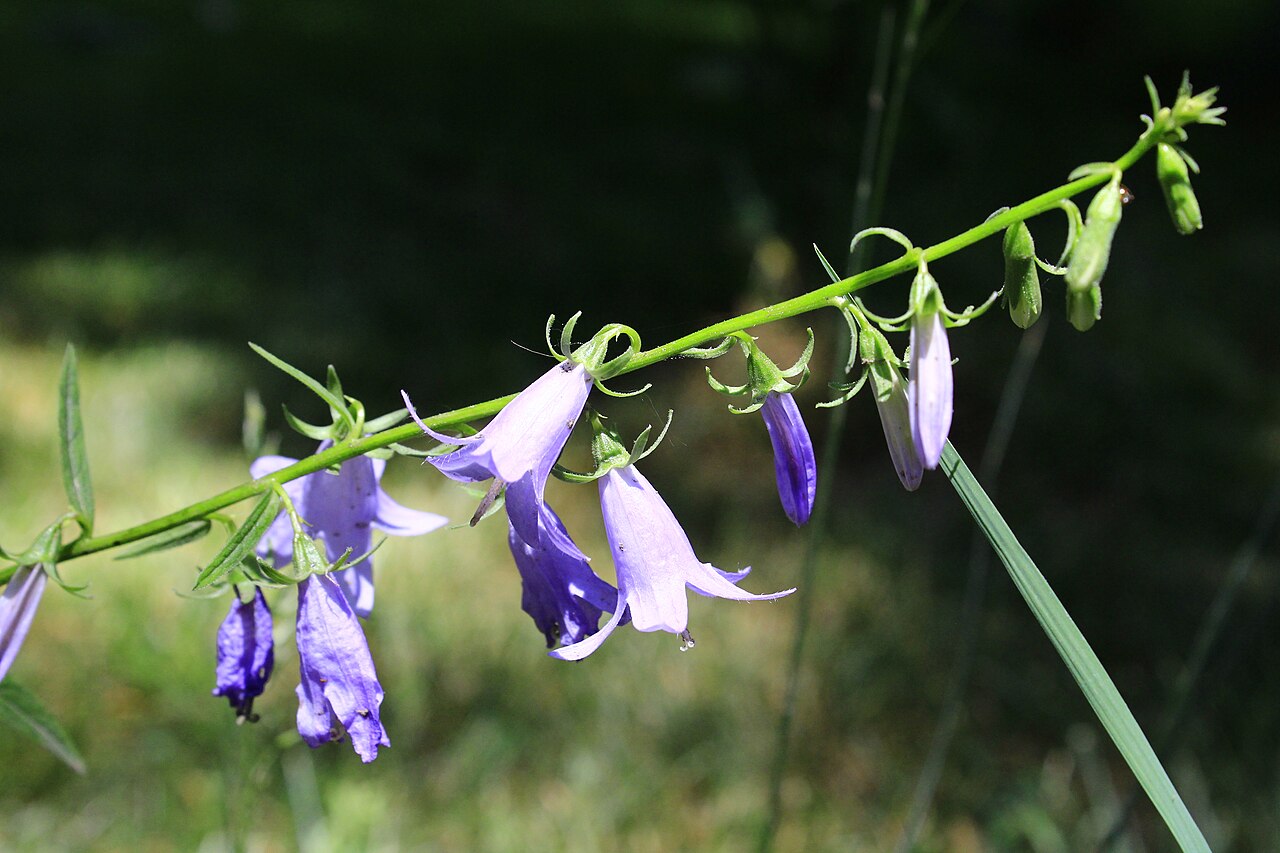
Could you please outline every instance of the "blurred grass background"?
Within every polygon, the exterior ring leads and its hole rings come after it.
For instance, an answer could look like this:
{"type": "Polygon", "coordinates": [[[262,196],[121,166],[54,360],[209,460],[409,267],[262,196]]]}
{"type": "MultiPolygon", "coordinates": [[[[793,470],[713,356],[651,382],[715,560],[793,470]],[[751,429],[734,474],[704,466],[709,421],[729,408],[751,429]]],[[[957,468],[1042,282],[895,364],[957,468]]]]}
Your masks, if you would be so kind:
{"type": "MultiPolygon", "coordinates": [[[[807,247],[817,241],[836,261],[844,244],[879,5],[835,2],[464,4],[13,0],[0,15],[0,238],[1,542],[21,545],[63,508],[53,434],[58,359],[67,340],[81,348],[84,410],[102,530],[129,525],[238,483],[247,466],[237,440],[245,385],[307,417],[315,405],[243,347],[250,338],[315,374],[331,361],[373,412],[394,407],[401,386],[433,410],[513,391],[544,369],[537,350],[546,313],[636,324],[650,344],[824,281],[807,247]]],[[[65,567],[94,597],[86,603],[50,590],[13,675],[60,715],[84,750],[91,772],[79,779],[22,740],[0,736],[0,848],[16,849],[744,850],[759,830],[794,608],[694,600],[695,650],[681,655],[673,638],[622,631],[583,665],[545,659],[497,524],[390,543],[378,554],[381,604],[369,625],[393,748],[366,768],[344,746],[313,753],[296,743],[288,597],[276,597],[280,655],[258,726],[238,729],[212,689],[213,634],[227,604],[178,597],[215,541],[128,564],[95,557],[65,567]]],[[[1277,473],[1280,413],[1275,343],[1280,237],[1267,105],[1276,103],[1275,4],[1040,2],[935,6],[905,110],[884,222],[931,243],[1058,182],[1077,163],[1117,155],[1137,135],[1147,73],[1168,97],[1185,67],[1199,86],[1221,84],[1229,126],[1192,135],[1207,230],[1187,240],[1173,234],[1146,163],[1125,179],[1138,201],[1127,209],[1108,276],[1105,320],[1084,337],[1062,323],[1058,289],[1046,287],[1048,333],[997,500],[1148,728],[1161,714],[1196,627],[1277,473]]],[[[909,497],[896,485],[870,401],[853,402],[831,532],[821,565],[778,850],[889,849],[897,837],[953,662],[970,524],[940,476],[909,497]]],[[[1001,575],[993,577],[974,680],[921,850],[1086,849],[1128,776],[1025,608],[1001,575]]],[[[1280,847],[1280,731],[1274,546],[1253,571],[1174,749],[1162,755],[1217,851],[1280,847]]],[[[707,560],[757,569],[745,586],[761,592],[793,585],[803,540],[777,511],[766,439],[756,419],[728,418],[688,364],[653,369],[654,392],[604,409],[629,428],[678,412],[669,445],[645,465],[707,560]]],[[[956,446],[976,462],[1018,333],[995,314],[952,337],[957,369],[956,446]]],[[[407,504],[467,519],[473,498],[403,461],[388,473],[388,491],[407,504]]],[[[976,302],[1000,281],[995,243],[935,265],[952,303],[976,302]]],[[[603,574],[610,574],[592,490],[553,484],[552,498],[603,574]]],[[[789,361],[804,342],[801,325],[768,331],[766,349],[789,361]]],[[[1169,849],[1145,805],[1138,810],[1142,849],[1169,849]]],[[[873,307],[896,314],[903,288],[887,283],[870,296],[873,307]]],[[[1057,250],[1059,224],[1034,224],[1045,255],[1057,250]]]]}

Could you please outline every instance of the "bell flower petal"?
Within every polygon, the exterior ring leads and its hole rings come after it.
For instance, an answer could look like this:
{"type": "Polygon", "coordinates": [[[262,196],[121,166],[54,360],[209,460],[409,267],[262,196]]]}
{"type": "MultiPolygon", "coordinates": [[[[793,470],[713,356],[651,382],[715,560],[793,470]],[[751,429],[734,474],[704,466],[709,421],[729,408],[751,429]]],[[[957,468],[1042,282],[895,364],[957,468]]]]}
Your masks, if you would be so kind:
{"type": "Polygon", "coordinates": [[[0,595],[0,682],[4,679],[25,640],[47,582],[47,575],[41,565],[18,567],[0,595]]]}
{"type": "Polygon", "coordinates": [[[896,367],[886,363],[879,363],[871,368],[876,372],[877,388],[883,388],[883,393],[878,391],[876,397],[877,408],[889,452],[896,472],[903,486],[909,491],[913,491],[919,487],[923,474],[923,465],[912,436],[909,401],[905,385],[896,367]]]}
{"type": "Polygon", "coordinates": [[[789,519],[798,526],[806,524],[811,516],[816,494],[817,467],[812,441],[792,395],[769,391],[760,410],[773,447],[777,487],[784,510],[789,519]]]}
{"type": "Polygon", "coordinates": [[[536,541],[538,534],[538,506],[542,503],[546,480],[585,405],[593,380],[583,365],[566,360],[551,368],[511,401],[477,435],[462,439],[438,435],[413,416],[425,432],[443,441],[463,445],[455,452],[426,459],[441,472],[456,481],[471,482],[494,478],[508,485],[507,502],[510,520],[524,542],[536,541]]]}
{"type": "Polygon", "coordinates": [[[327,575],[311,575],[298,585],[299,597],[296,632],[301,678],[296,691],[299,701],[297,724],[300,735],[313,748],[341,738],[336,726],[340,724],[351,738],[354,749],[365,763],[374,761],[380,746],[390,746],[389,740],[380,722],[379,709],[384,697],[363,630],[340,585],[327,575]]]}
{"type": "Polygon", "coordinates": [[[509,524],[509,546],[522,580],[522,608],[545,635],[548,648],[554,648],[559,641],[567,645],[577,643],[596,633],[601,613],[617,609],[617,590],[593,572],[586,557],[572,541],[556,513],[544,502],[539,520],[540,538],[534,543],[527,543],[518,534],[513,524],[509,524]]]}
{"type": "Polygon", "coordinates": [[[230,609],[217,634],[217,656],[216,685],[212,695],[226,697],[237,715],[237,722],[256,719],[251,712],[254,699],[261,695],[272,672],[274,663],[272,614],[260,589],[255,588],[254,598],[247,602],[241,601],[237,595],[233,600],[230,609]]]}
{"type": "Polygon", "coordinates": [[[759,596],[740,589],[729,578],[734,576],[698,560],[687,537],[664,500],[635,467],[629,465],[609,470],[599,481],[602,513],[618,577],[618,608],[604,628],[584,641],[549,652],[553,657],[566,660],[578,660],[593,652],[622,621],[624,607],[638,631],[664,630],[681,636],[689,642],[687,592],[690,587],[705,595],[738,600],[771,600],[790,594],[794,589],[759,596]]]}
{"type": "Polygon", "coordinates": [[[941,313],[936,311],[914,317],[911,330],[911,379],[908,386],[909,408],[913,440],[924,468],[936,469],[951,426],[953,410],[953,381],[950,350],[941,313]]]}

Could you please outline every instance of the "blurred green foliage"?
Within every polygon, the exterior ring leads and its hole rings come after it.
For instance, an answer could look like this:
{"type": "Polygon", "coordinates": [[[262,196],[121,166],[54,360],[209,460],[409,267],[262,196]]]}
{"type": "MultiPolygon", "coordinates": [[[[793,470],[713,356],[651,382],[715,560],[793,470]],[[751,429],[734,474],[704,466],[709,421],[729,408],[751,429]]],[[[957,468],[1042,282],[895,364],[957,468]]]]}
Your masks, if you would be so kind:
{"type": "MultiPolygon", "coordinates": [[[[61,511],[52,404],[62,343],[81,346],[84,411],[103,531],[206,497],[245,476],[236,443],[245,384],[305,416],[314,404],[242,346],[251,338],[316,374],[330,361],[373,412],[394,407],[401,386],[433,410],[516,390],[543,365],[507,341],[538,349],[546,313],[632,323],[656,343],[701,323],[824,282],[808,243],[837,258],[845,240],[878,5],[835,2],[414,3],[11,0],[0,24],[0,387],[4,403],[0,542],[20,542],[61,511]]],[[[371,627],[394,749],[365,769],[342,746],[313,754],[294,744],[287,644],[257,727],[240,731],[212,697],[212,634],[225,606],[176,598],[211,543],[129,564],[97,558],[66,567],[96,598],[82,603],[51,590],[14,673],[67,721],[91,764],[84,780],[11,738],[0,739],[0,846],[21,849],[282,847],[463,850],[744,849],[758,826],[791,620],[789,607],[694,602],[696,651],[680,656],[668,637],[621,634],[584,665],[560,666],[543,658],[494,526],[392,543],[379,554],[384,605],[371,627]]],[[[1060,289],[1046,285],[1047,340],[1000,485],[998,504],[1091,640],[1144,725],[1159,715],[1202,613],[1251,525],[1280,460],[1274,280],[1280,271],[1280,178],[1269,166],[1278,7],[1267,3],[1038,2],[939,5],[908,97],[884,223],[930,243],[1057,182],[1076,164],[1120,153],[1140,130],[1143,73],[1169,93],[1185,67],[1198,85],[1221,85],[1229,126],[1192,134],[1205,232],[1179,238],[1168,223],[1150,162],[1125,177],[1136,197],[1116,238],[1103,321],[1083,337],[1062,322],[1060,289]]],[[[820,587],[780,849],[885,849],[900,825],[951,664],[970,524],[940,476],[909,497],[897,488],[869,400],[855,400],[820,587]]],[[[1090,712],[1003,577],[994,579],[973,687],[924,850],[1073,849],[1105,807],[1080,781],[1090,766],[1127,784],[1109,748],[1065,735],[1090,712]]],[[[1168,763],[1218,850],[1275,848],[1280,682],[1275,549],[1259,562],[1168,763]]],[[[779,518],[760,424],[726,416],[687,364],[654,369],[655,391],[607,412],[636,427],[678,409],[669,445],[645,466],[709,560],[758,566],[751,588],[783,588],[795,574],[801,538],[779,518]]],[[[956,446],[976,460],[1018,332],[996,314],[951,337],[957,364],[956,446]]],[[[977,301],[1000,282],[996,241],[933,269],[954,304],[977,301]]],[[[471,497],[401,462],[388,486],[406,502],[467,518],[471,497]]],[[[567,522],[591,553],[605,553],[589,489],[560,487],[567,522]]],[[[782,362],[800,351],[800,326],[761,339],[782,362]]],[[[878,286],[871,305],[897,314],[906,283],[878,286]]],[[[1055,254],[1060,223],[1031,224],[1044,255],[1055,254]]]]}

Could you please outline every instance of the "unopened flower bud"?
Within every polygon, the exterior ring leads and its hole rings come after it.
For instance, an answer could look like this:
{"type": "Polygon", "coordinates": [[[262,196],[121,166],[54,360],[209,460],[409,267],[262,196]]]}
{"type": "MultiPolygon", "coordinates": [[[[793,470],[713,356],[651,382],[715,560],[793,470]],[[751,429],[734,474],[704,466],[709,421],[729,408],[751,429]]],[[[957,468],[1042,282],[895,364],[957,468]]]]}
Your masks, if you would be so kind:
{"type": "Polygon", "coordinates": [[[1176,228],[1182,235],[1190,235],[1204,226],[1199,205],[1190,182],[1188,164],[1182,155],[1169,143],[1159,143],[1156,160],[1157,174],[1167,205],[1176,228]]]}
{"type": "Polygon", "coordinates": [[[1025,329],[1034,324],[1040,316],[1042,308],[1042,297],[1032,236],[1025,222],[1020,222],[1007,228],[1003,241],[1003,250],[1005,263],[1004,292],[1011,318],[1018,327],[1025,329]]]}
{"type": "Polygon", "coordinates": [[[1112,240],[1121,218],[1124,192],[1117,176],[1098,192],[1088,207],[1085,224],[1072,251],[1066,275],[1067,291],[1067,312],[1072,325],[1080,331],[1088,330],[1101,315],[1101,295],[1100,284],[1108,263],[1112,240]]]}

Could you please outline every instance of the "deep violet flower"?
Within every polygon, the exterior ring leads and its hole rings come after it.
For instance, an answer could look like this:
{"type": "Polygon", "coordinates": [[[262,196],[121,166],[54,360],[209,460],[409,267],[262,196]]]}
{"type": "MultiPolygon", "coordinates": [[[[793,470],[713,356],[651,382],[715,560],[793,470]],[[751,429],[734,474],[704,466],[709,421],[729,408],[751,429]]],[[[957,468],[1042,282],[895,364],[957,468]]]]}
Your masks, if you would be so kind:
{"type": "Polygon", "coordinates": [[[567,645],[577,643],[596,633],[602,612],[612,612],[617,606],[618,595],[616,589],[593,572],[585,555],[572,541],[559,518],[549,505],[543,502],[538,522],[541,535],[536,543],[526,543],[509,523],[509,546],[522,580],[522,608],[545,636],[549,650],[561,642],[567,645]]]}
{"type": "Polygon", "coordinates": [[[798,526],[806,524],[811,516],[816,494],[817,469],[812,442],[792,394],[769,391],[760,410],[773,447],[777,487],[784,510],[789,519],[798,526]]]}
{"type": "Polygon", "coordinates": [[[212,695],[226,697],[237,715],[237,722],[257,720],[251,709],[255,698],[261,695],[272,672],[274,663],[272,615],[260,588],[255,588],[253,598],[246,602],[235,596],[227,616],[220,627],[217,636],[217,684],[212,695]]]}
{"type": "Polygon", "coordinates": [[[913,319],[910,336],[911,358],[911,378],[908,388],[910,420],[914,444],[924,467],[934,469],[938,466],[951,424],[953,411],[953,381],[950,351],[941,311],[931,311],[916,314],[913,319]]]}
{"type": "MultiPolygon", "coordinates": [[[[537,542],[539,537],[539,508],[542,504],[546,481],[586,402],[593,380],[585,365],[566,360],[551,368],[510,402],[476,435],[468,437],[442,435],[428,428],[418,417],[406,395],[404,400],[414,419],[425,433],[447,444],[462,445],[458,451],[426,459],[440,471],[454,481],[473,482],[494,478],[489,496],[495,497],[499,488],[506,486],[506,506],[510,522],[524,542],[537,542]]],[[[487,497],[477,514],[477,519],[492,499],[487,497]]]]}
{"type": "Polygon", "coordinates": [[[0,682],[4,678],[22,646],[46,585],[47,577],[42,565],[21,566],[14,572],[0,597],[0,682]]]}
{"type": "Polygon", "coordinates": [[[602,513],[618,577],[618,605],[610,621],[592,637],[548,653],[562,660],[580,660],[595,651],[628,613],[637,629],[643,632],[662,630],[680,635],[688,647],[693,642],[688,627],[686,587],[705,596],[742,600],[770,600],[790,594],[794,589],[763,595],[751,594],[734,585],[747,573],[726,573],[698,560],[687,537],[664,500],[633,465],[610,468],[599,481],[602,513]]]}
{"type": "Polygon", "coordinates": [[[297,728],[304,741],[314,748],[342,738],[335,724],[340,724],[351,738],[354,750],[366,764],[376,758],[379,746],[390,746],[389,740],[380,722],[379,709],[385,695],[377,677],[364,633],[340,585],[330,575],[310,575],[299,584],[296,636],[301,678],[296,691],[299,702],[297,728]]]}
{"type": "MultiPolygon", "coordinates": [[[[344,461],[337,476],[321,470],[289,482],[284,487],[298,513],[324,542],[328,559],[333,563],[349,550],[348,560],[355,560],[369,553],[372,547],[372,527],[395,536],[413,536],[428,533],[446,524],[447,519],[439,515],[406,508],[389,497],[379,486],[386,461],[358,456],[344,461]]],[[[360,617],[368,617],[374,604],[373,559],[370,555],[356,565],[334,573],[334,577],[341,583],[354,610],[360,617]]],[[[271,555],[277,568],[292,560],[293,531],[287,514],[281,511],[258,545],[258,554],[265,558],[271,555]]],[[[253,478],[263,477],[298,461],[280,456],[263,456],[254,461],[250,468],[253,478]]],[[[330,446],[326,441],[319,446],[318,453],[330,446]]]]}

